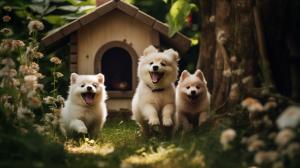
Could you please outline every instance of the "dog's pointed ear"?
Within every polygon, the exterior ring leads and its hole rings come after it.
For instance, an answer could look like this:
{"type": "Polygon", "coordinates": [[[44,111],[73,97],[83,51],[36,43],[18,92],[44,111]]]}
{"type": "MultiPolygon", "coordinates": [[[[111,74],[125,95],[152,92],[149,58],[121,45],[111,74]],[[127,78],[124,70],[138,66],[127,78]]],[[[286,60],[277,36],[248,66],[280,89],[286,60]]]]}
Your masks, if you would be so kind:
{"type": "Polygon", "coordinates": [[[180,81],[184,81],[183,80],[190,76],[190,73],[186,70],[185,70],[181,73],[180,80],[180,81]]]}
{"type": "Polygon", "coordinates": [[[70,80],[71,84],[77,83],[76,82],[78,75],[77,73],[72,73],[70,77],[70,80]]]}
{"type": "Polygon", "coordinates": [[[169,50],[165,50],[163,53],[169,57],[174,61],[178,62],[179,60],[179,56],[177,51],[176,53],[176,51],[172,49],[167,49],[169,50]]]}
{"type": "Polygon", "coordinates": [[[202,71],[198,69],[197,71],[196,69],[195,75],[199,78],[206,84],[207,84],[207,82],[202,71]]]}
{"type": "Polygon", "coordinates": [[[144,56],[146,56],[152,53],[155,53],[159,51],[152,45],[148,46],[145,50],[144,48],[143,55],[144,56]]]}
{"type": "Polygon", "coordinates": [[[98,82],[103,84],[105,80],[105,78],[103,74],[99,73],[98,75],[97,73],[98,81],[98,82]]]}

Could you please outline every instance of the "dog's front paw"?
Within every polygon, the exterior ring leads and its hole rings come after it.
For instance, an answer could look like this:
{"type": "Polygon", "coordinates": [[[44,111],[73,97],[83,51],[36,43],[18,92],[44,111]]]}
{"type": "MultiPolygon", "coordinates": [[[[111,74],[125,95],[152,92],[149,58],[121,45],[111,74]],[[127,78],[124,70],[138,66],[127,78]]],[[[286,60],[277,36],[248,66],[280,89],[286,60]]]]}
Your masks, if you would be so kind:
{"type": "Polygon", "coordinates": [[[77,131],[77,133],[83,134],[87,134],[88,132],[87,128],[85,126],[82,126],[78,127],[76,131],[77,131]]]}
{"type": "Polygon", "coordinates": [[[158,118],[150,118],[148,122],[150,126],[151,124],[152,126],[155,125],[160,125],[160,122],[158,118]]]}
{"type": "Polygon", "coordinates": [[[172,119],[168,118],[163,118],[163,125],[165,126],[169,126],[173,125],[173,123],[172,119]]]}
{"type": "Polygon", "coordinates": [[[183,132],[185,133],[189,132],[193,129],[193,125],[189,123],[185,123],[187,124],[183,125],[183,132]]]}

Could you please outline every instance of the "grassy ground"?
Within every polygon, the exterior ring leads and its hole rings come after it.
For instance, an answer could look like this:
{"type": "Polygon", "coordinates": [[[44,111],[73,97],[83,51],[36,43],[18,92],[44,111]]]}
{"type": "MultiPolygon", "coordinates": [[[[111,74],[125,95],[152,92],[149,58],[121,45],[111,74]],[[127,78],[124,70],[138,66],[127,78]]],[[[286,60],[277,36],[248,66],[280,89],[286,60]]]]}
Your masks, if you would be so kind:
{"type": "Polygon", "coordinates": [[[235,154],[223,152],[219,142],[220,129],[204,128],[201,130],[195,131],[184,136],[179,135],[171,139],[160,137],[145,138],[139,135],[138,128],[134,122],[126,120],[124,121],[115,119],[107,122],[103,131],[102,137],[94,142],[90,140],[84,140],[77,144],[71,143],[69,144],[70,148],[66,147],[69,151],[67,158],[68,163],[77,167],[150,167],[213,167],[211,168],[220,167],[241,167],[241,161],[236,159],[240,157],[238,153],[235,154]]]}
{"type": "Polygon", "coordinates": [[[0,141],[0,147],[5,146],[6,151],[0,152],[0,167],[32,167],[107,167],[111,168],[116,167],[128,168],[135,167],[175,167],[200,167],[217,168],[227,167],[234,168],[243,167],[241,162],[240,153],[224,152],[219,142],[219,136],[222,129],[221,125],[214,128],[210,127],[200,129],[183,136],[179,135],[171,139],[160,137],[145,138],[140,136],[137,125],[133,121],[116,119],[111,119],[107,121],[102,132],[102,136],[98,140],[83,139],[76,141],[70,139],[66,140],[59,136],[50,141],[49,138],[33,138],[29,135],[21,138],[23,143],[19,144],[18,137],[8,139],[6,135],[6,142],[0,141]],[[5,155],[7,151],[10,155],[5,155]]]}

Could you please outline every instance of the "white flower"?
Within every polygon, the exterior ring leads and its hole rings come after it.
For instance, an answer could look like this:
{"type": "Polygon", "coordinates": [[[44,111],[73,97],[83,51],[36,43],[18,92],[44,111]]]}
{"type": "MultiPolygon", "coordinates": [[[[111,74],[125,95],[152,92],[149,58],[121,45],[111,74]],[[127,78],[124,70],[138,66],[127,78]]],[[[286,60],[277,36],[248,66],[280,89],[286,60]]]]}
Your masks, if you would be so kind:
{"type": "Polygon", "coordinates": [[[8,66],[4,66],[1,70],[0,68],[0,77],[8,77],[10,73],[10,68],[8,66]]]}
{"type": "Polygon", "coordinates": [[[241,105],[245,108],[247,108],[248,111],[253,113],[254,112],[262,112],[264,109],[262,105],[257,99],[251,98],[249,97],[242,101],[241,105]]]}
{"type": "Polygon", "coordinates": [[[28,75],[24,77],[24,79],[25,83],[29,84],[33,84],[32,85],[36,83],[37,81],[37,77],[33,75],[28,75]]]}
{"type": "Polygon", "coordinates": [[[4,28],[0,30],[0,32],[4,34],[5,36],[9,36],[13,35],[13,33],[12,29],[8,28],[4,28]]]}
{"type": "Polygon", "coordinates": [[[34,52],[33,55],[34,58],[39,59],[43,58],[44,56],[44,54],[40,52],[34,52]]]}
{"type": "Polygon", "coordinates": [[[253,152],[258,150],[265,146],[265,143],[261,140],[253,140],[248,146],[248,150],[249,152],[253,152]]]}
{"type": "Polygon", "coordinates": [[[28,74],[29,70],[29,67],[26,65],[20,65],[19,70],[20,73],[23,74],[28,74]]]}
{"type": "Polygon", "coordinates": [[[259,164],[260,165],[264,164],[265,163],[270,163],[276,160],[278,156],[278,154],[274,151],[259,151],[261,152],[257,152],[254,158],[255,163],[259,164]]]}
{"type": "Polygon", "coordinates": [[[227,77],[231,77],[232,73],[230,69],[229,68],[223,71],[223,76],[227,77]]]}
{"type": "Polygon", "coordinates": [[[3,22],[9,22],[11,19],[11,17],[7,15],[6,15],[2,17],[3,22]]]}
{"type": "Polygon", "coordinates": [[[231,142],[235,139],[236,135],[236,134],[235,130],[231,129],[228,129],[224,131],[221,134],[220,138],[220,142],[223,146],[224,150],[227,150],[229,147],[230,142],[231,142]]]}
{"type": "Polygon", "coordinates": [[[232,74],[236,75],[237,76],[241,76],[244,72],[244,70],[242,69],[237,69],[233,71],[232,70],[232,74]]]}
{"type": "Polygon", "coordinates": [[[264,105],[264,109],[265,111],[276,108],[277,106],[277,104],[275,100],[273,101],[274,100],[270,100],[264,105]]]}
{"type": "Polygon", "coordinates": [[[55,64],[61,64],[62,62],[60,58],[59,60],[59,58],[54,56],[54,57],[51,58],[50,61],[51,62],[55,64]]]}
{"type": "Polygon", "coordinates": [[[60,78],[64,76],[61,72],[56,72],[54,75],[58,78],[60,78]]]}
{"type": "Polygon", "coordinates": [[[234,63],[233,64],[237,63],[237,57],[236,56],[232,56],[230,59],[230,62],[234,63]]]}
{"type": "Polygon", "coordinates": [[[4,66],[13,67],[11,68],[15,67],[15,61],[14,63],[13,59],[9,58],[5,58],[1,60],[1,64],[6,65],[4,66]]]}
{"type": "Polygon", "coordinates": [[[36,124],[34,124],[34,127],[37,132],[41,134],[42,133],[45,131],[45,128],[40,125],[36,124]]]}
{"type": "Polygon", "coordinates": [[[17,113],[17,118],[21,120],[25,119],[29,119],[34,118],[35,115],[34,114],[31,110],[26,107],[24,107],[21,105],[22,106],[18,106],[17,113]]]}
{"type": "Polygon", "coordinates": [[[40,67],[38,66],[40,65],[34,62],[33,61],[30,65],[30,69],[31,68],[37,71],[38,71],[40,67]]]}
{"type": "Polygon", "coordinates": [[[228,38],[228,34],[223,30],[218,30],[220,31],[217,31],[216,39],[218,43],[222,44],[223,45],[227,42],[228,38]]]}
{"type": "Polygon", "coordinates": [[[60,104],[64,104],[65,99],[60,95],[59,95],[56,97],[56,101],[60,103],[60,104]]]}
{"type": "Polygon", "coordinates": [[[242,80],[243,85],[244,84],[248,84],[252,83],[253,79],[252,76],[246,76],[248,77],[244,77],[242,80]]]}
{"type": "Polygon", "coordinates": [[[289,129],[284,129],[280,131],[277,135],[275,139],[275,142],[280,146],[284,146],[290,142],[295,136],[293,132],[294,131],[292,131],[289,129]]]}
{"type": "Polygon", "coordinates": [[[55,103],[55,98],[50,96],[48,96],[44,98],[43,99],[46,104],[51,104],[55,103]]]}
{"type": "Polygon", "coordinates": [[[41,106],[41,100],[37,97],[32,97],[28,98],[28,106],[33,108],[37,108],[41,106]]]}
{"type": "Polygon", "coordinates": [[[215,16],[213,15],[209,17],[209,22],[214,23],[215,21],[215,16]]]}
{"type": "Polygon", "coordinates": [[[25,43],[21,40],[13,40],[12,43],[13,44],[13,48],[18,48],[26,46],[25,45],[25,43]]]}
{"type": "Polygon", "coordinates": [[[17,71],[14,69],[10,69],[9,76],[11,78],[15,77],[17,75],[17,71]]]}
{"type": "Polygon", "coordinates": [[[300,108],[296,106],[291,106],[289,107],[283,111],[283,112],[278,118],[276,122],[278,127],[281,129],[288,128],[294,128],[299,124],[300,120],[300,108]]]}
{"type": "Polygon", "coordinates": [[[32,90],[36,89],[36,85],[38,84],[37,81],[37,77],[33,75],[26,75],[24,78],[25,83],[24,86],[25,86],[25,90],[32,90]]]}
{"type": "Polygon", "coordinates": [[[44,24],[41,22],[37,20],[32,20],[34,21],[30,21],[27,27],[28,27],[30,34],[35,31],[40,31],[44,29],[44,24]]]}

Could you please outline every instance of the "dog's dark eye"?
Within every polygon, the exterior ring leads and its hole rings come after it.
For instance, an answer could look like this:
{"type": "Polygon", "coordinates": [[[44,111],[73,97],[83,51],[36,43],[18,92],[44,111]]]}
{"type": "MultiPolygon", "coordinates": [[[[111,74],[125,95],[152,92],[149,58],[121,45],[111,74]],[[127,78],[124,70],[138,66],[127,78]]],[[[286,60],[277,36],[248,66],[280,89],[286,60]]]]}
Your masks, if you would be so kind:
{"type": "Polygon", "coordinates": [[[93,84],[93,85],[96,89],[98,85],[97,84],[93,84]]]}
{"type": "Polygon", "coordinates": [[[84,87],[85,85],[86,84],[82,84],[81,87],[84,87]]]}
{"type": "Polygon", "coordinates": [[[200,86],[196,86],[197,89],[200,89],[200,86]]]}
{"type": "Polygon", "coordinates": [[[185,87],[188,89],[191,87],[189,86],[185,87]]]}
{"type": "Polygon", "coordinates": [[[152,62],[149,64],[152,65],[154,63],[152,62]]]}
{"type": "Polygon", "coordinates": [[[162,66],[166,66],[166,64],[162,62],[161,64],[162,66]]]}

